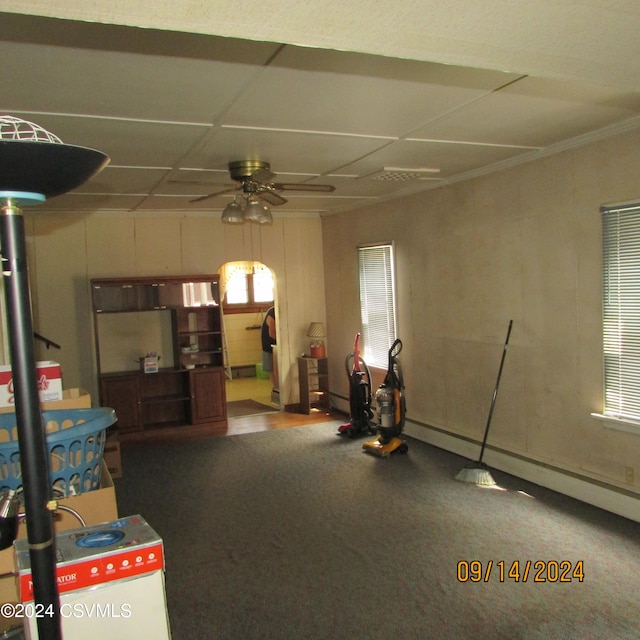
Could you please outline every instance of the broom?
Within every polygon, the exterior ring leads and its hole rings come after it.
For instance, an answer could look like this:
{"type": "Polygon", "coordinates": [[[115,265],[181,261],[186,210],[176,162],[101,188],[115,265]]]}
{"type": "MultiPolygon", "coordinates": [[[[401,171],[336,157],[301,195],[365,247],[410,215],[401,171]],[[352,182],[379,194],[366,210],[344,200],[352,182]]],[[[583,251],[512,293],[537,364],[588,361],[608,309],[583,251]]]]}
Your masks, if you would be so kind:
{"type": "Polygon", "coordinates": [[[482,486],[492,486],[496,484],[487,466],[482,461],[495,404],[506,354],[513,322],[513,320],[510,320],[495,387],[481,447],[480,455],[478,460],[467,465],[456,475],[455,479],[459,481],[470,483],[482,486]]]}

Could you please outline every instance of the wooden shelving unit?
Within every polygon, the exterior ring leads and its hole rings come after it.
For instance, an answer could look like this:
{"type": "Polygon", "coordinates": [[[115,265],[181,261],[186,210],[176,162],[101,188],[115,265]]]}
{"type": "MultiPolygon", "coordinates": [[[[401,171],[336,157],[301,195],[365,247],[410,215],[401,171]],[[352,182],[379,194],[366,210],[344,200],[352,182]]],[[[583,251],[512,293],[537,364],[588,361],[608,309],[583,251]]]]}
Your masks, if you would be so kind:
{"type": "Polygon", "coordinates": [[[190,429],[201,431],[209,425],[217,431],[226,426],[226,409],[223,342],[218,275],[151,278],[123,278],[95,279],[91,281],[100,395],[100,404],[114,408],[117,416],[117,427],[121,440],[148,439],[169,429],[175,429],[187,435],[190,429]],[[101,333],[100,317],[105,314],[119,314],[132,312],[169,313],[171,317],[174,367],[158,368],[157,373],[144,373],[138,370],[107,372],[101,370],[101,343],[108,341],[101,333]]]}
{"type": "Polygon", "coordinates": [[[330,402],[328,368],[328,358],[298,357],[298,363],[300,394],[300,409],[302,413],[310,414],[314,411],[329,412],[330,408],[330,402]]]}

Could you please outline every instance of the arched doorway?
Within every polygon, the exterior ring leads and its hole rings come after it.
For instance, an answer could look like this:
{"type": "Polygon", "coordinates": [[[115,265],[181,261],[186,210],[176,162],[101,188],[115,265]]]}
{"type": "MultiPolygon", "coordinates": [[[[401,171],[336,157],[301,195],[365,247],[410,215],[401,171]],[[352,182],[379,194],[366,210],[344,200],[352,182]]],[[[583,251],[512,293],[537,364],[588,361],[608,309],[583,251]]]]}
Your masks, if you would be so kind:
{"type": "Polygon", "coordinates": [[[274,349],[274,360],[273,374],[265,370],[262,353],[262,327],[269,309],[276,306],[276,284],[274,275],[267,265],[256,261],[234,261],[225,263],[219,270],[225,331],[225,358],[227,377],[226,384],[228,417],[232,418],[257,413],[280,410],[279,378],[277,364],[277,345],[274,349]]]}

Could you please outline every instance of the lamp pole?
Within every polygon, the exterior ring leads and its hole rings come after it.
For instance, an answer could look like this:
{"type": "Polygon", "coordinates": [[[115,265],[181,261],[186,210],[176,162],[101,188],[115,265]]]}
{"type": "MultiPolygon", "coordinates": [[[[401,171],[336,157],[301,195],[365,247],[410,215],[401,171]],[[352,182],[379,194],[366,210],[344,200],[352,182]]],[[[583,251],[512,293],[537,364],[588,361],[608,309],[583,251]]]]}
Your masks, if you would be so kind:
{"type": "Polygon", "coordinates": [[[53,516],[48,507],[52,492],[49,470],[49,456],[38,391],[24,219],[18,205],[33,205],[75,189],[101,170],[109,161],[108,156],[96,150],[64,144],[61,140],[33,123],[9,116],[0,116],[0,247],[5,295],[8,335],[11,359],[19,450],[34,598],[36,607],[39,640],[59,640],[62,636],[57,583],[53,516]]]}
{"type": "Polygon", "coordinates": [[[37,386],[35,382],[37,378],[24,225],[24,220],[21,211],[10,198],[5,201],[0,218],[0,240],[2,252],[2,267],[16,416],[25,508],[28,520],[27,529],[32,576],[39,576],[34,582],[34,598],[41,616],[37,620],[39,636],[42,640],[56,640],[61,637],[54,543],[53,516],[47,505],[51,498],[48,454],[37,386]]]}

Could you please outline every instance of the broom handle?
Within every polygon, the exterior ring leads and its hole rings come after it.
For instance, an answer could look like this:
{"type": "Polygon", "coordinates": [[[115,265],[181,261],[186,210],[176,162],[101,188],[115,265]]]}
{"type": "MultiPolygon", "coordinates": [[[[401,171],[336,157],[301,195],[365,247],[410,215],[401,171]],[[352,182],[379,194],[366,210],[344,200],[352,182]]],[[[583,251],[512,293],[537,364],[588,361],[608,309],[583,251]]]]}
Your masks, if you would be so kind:
{"type": "Polygon", "coordinates": [[[482,462],[482,460],[486,444],[489,430],[496,400],[501,377],[506,354],[513,322],[513,320],[510,320],[509,324],[498,373],[497,379],[492,398],[490,409],[482,443],[480,455],[478,462],[482,462]]]}

